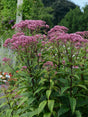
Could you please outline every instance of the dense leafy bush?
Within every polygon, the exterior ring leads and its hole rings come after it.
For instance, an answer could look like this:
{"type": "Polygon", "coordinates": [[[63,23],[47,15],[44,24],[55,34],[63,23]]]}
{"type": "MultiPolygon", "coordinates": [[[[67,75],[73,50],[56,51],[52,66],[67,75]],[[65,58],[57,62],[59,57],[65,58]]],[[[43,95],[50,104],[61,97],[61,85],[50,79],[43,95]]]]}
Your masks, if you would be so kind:
{"type": "MultiPolygon", "coordinates": [[[[23,13],[22,14],[22,18],[23,20],[27,19],[31,19],[35,20],[38,19],[45,20],[48,24],[52,26],[52,23],[53,15],[49,14],[52,12],[52,8],[50,7],[45,8],[41,0],[29,0],[31,1],[27,0],[23,0],[23,4],[20,6],[19,7],[19,12],[23,13]]],[[[6,30],[9,34],[8,30],[12,31],[11,30],[11,27],[15,24],[16,20],[17,4],[17,0],[0,0],[0,33],[1,31],[0,35],[4,35],[3,34],[6,30]]]]}
{"type": "MultiPolygon", "coordinates": [[[[56,26],[49,31],[48,30],[49,26],[44,21],[38,20],[24,20],[26,21],[21,21],[20,23],[13,26],[18,32],[12,36],[12,39],[7,39],[4,44],[5,47],[8,48],[12,49],[17,56],[16,67],[12,68],[14,77],[16,77],[17,81],[11,82],[13,81],[9,81],[10,84],[4,85],[2,85],[2,89],[4,93],[4,96],[0,97],[1,98],[5,98],[6,102],[2,103],[0,106],[1,109],[4,109],[0,112],[0,116],[17,117],[87,117],[88,115],[87,111],[88,109],[88,74],[88,40],[86,39],[88,35],[88,31],[83,32],[79,32],[70,34],[67,33],[68,30],[69,29],[63,26],[56,26]],[[17,72],[15,71],[18,70],[17,72]]],[[[4,62],[10,66],[12,66],[10,59],[6,58],[3,58],[3,62],[4,62]]]]}

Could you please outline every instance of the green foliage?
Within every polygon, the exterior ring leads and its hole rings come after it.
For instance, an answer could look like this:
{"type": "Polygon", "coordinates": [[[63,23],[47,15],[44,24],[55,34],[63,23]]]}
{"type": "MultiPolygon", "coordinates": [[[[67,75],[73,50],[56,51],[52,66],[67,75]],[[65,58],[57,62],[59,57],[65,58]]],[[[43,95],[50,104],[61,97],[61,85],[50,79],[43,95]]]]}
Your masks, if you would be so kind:
{"type": "Polygon", "coordinates": [[[17,5],[16,0],[11,0],[13,1],[9,0],[2,0],[0,1],[1,5],[0,8],[1,6],[0,13],[0,29],[1,31],[5,30],[3,31],[10,29],[11,29],[11,28],[14,23],[16,19],[16,3],[17,5]]]}
{"type": "Polygon", "coordinates": [[[42,0],[44,4],[45,7],[48,7],[46,6],[54,8],[53,9],[52,15],[53,14],[54,15],[53,24],[53,25],[57,25],[64,17],[70,10],[71,9],[77,8],[76,7],[76,6],[73,2],[66,0],[42,0]]]}
{"type": "Polygon", "coordinates": [[[88,17],[88,5],[86,5],[83,9],[83,11],[81,11],[79,7],[77,7],[74,9],[69,11],[61,21],[61,22],[58,24],[63,25],[69,28],[70,29],[69,32],[83,31],[88,30],[88,25],[87,21],[88,17]]]}

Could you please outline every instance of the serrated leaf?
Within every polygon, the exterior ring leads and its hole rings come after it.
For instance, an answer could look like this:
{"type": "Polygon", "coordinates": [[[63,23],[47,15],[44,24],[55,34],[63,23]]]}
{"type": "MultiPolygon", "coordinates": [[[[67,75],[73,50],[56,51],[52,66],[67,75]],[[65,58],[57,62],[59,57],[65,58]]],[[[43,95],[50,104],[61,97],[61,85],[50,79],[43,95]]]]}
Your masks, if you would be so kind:
{"type": "Polygon", "coordinates": [[[42,116],[45,117],[51,117],[51,113],[46,113],[42,116]]]}
{"type": "Polygon", "coordinates": [[[61,95],[68,89],[70,88],[68,87],[62,87],[61,90],[61,95]]]}
{"type": "Polygon", "coordinates": [[[48,107],[51,113],[52,111],[53,113],[54,104],[54,100],[48,100],[48,107]]]}
{"type": "Polygon", "coordinates": [[[48,100],[51,94],[51,90],[47,90],[46,93],[47,98],[48,100]]]}
{"type": "Polygon", "coordinates": [[[71,97],[69,98],[70,104],[70,105],[72,113],[76,112],[75,111],[76,105],[76,99],[71,97]]]}
{"type": "Polygon", "coordinates": [[[75,111],[76,117],[82,117],[80,111],[76,111],[76,113],[75,111]]]}
{"type": "Polygon", "coordinates": [[[70,110],[71,109],[63,106],[62,105],[58,112],[58,117],[59,117],[64,114],[70,110]]]}
{"type": "Polygon", "coordinates": [[[43,101],[39,104],[38,113],[38,114],[41,113],[46,105],[47,101],[45,100],[43,101]]]}

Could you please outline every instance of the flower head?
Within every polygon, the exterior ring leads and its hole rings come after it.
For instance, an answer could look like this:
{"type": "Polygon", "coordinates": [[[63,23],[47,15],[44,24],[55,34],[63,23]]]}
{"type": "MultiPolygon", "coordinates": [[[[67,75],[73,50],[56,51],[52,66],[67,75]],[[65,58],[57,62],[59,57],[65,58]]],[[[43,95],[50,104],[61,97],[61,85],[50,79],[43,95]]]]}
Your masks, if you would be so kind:
{"type": "Polygon", "coordinates": [[[9,58],[4,57],[2,60],[2,61],[7,62],[11,61],[11,59],[9,58]]]}

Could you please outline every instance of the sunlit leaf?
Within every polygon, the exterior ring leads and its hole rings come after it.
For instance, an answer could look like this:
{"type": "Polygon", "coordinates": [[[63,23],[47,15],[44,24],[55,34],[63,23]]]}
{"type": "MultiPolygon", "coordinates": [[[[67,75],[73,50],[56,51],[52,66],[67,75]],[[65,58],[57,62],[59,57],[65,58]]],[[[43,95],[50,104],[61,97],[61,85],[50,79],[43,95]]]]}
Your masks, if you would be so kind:
{"type": "Polygon", "coordinates": [[[54,104],[54,100],[48,100],[48,107],[51,113],[52,111],[53,113],[54,104]]]}
{"type": "Polygon", "coordinates": [[[47,98],[48,100],[51,94],[51,90],[47,90],[46,93],[47,98]]]}

